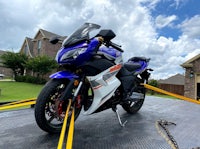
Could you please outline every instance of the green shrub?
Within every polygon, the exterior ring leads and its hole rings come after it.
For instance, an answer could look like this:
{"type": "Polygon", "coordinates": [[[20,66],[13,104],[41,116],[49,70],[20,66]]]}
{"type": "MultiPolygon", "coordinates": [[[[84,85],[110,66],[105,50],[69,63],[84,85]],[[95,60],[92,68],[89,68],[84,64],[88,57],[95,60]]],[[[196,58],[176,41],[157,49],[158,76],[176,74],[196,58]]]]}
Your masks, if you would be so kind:
{"type": "Polygon", "coordinates": [[[25,76],[16,76],[15,79],[16,82],[25,82],[25,76]]]}
{"type": "Polygon", "coordinates": [[[47,81],[44,79],[39,77],[29,76],[31,75],[27,75],[25,76],[16,76],[16,79],[14,79],[18,82],[24,82],[36,84],[45,84],[47,81]]]}
{"type": "MultiPolygon", "coordinates": [[[[158,87],[158,81],[153,79],[148,81],[150,82],[148,84],[155,87],[158,87]]],[[[151,90],[150,89],[150,94],[153,95],[155,94],[155,91],[151,90]]]]}

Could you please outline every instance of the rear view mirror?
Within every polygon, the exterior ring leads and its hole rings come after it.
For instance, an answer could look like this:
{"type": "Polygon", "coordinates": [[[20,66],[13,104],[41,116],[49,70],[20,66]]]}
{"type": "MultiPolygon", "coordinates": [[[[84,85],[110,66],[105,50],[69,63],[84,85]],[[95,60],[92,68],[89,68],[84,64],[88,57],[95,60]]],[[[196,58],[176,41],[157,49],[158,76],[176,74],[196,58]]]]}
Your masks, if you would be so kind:
{"type": "Polygon", "coordinates": [[[111,30],[110,30],[104,29],[106,30],[102,30],[95,36],[102,36],[106,42],[107,40],[108,42],[116,36],[114,32],[111,30]]]}
{"type": "Polygon", "coordinates": [[[49,41],[50,43],[54,44],[58,43],[59,39],[58,37],[51,37],[49,41]]]}

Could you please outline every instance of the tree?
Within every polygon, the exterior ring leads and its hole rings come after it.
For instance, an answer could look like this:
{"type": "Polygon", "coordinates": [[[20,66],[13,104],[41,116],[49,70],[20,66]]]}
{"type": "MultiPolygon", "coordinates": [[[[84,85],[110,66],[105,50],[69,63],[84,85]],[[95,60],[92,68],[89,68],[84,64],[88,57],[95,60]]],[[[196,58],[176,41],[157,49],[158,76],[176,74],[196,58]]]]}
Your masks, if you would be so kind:
{"type": "Polygon", "coordinates": [[[12,69],[13,73],[14,73],[14,77],[16,77],[18,75],[23,75],[24,73],[25,66],[26,62],[28,59],[28,57],[24,54],[20,53],[8,52],[2,55],[1,56],[2,62],[5,66],[6,67],[12,69]]]}
{"type": "Polygon", "coordinates": [[[49,57],[44,55],[45,56],[38,56],[34,58],[30,58],[26,64],[26,68],[33,71],[34,74],[35,72],[37,77],[42,77],[46,74],[50,72],[57,67],[57,65],[56,61],[49,57]]]}
{"type": "MultiPolygon", "coordinates": [[[[155,87],[158,87],[158,81],[153,79],[151,80],[150,80],[148,84],[155,87]]],[[[154,95],[155,92],[151,90],[150,94],[151,92],[151,95],[154,95]]]]}

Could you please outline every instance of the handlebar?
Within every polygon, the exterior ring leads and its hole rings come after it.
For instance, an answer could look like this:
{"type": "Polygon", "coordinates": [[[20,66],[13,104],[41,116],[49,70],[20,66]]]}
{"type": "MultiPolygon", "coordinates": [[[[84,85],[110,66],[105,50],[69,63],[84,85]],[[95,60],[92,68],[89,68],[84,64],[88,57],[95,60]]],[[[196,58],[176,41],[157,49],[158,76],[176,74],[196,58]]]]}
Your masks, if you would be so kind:
{"type": "Polygon", "coordinates": [[[97,37],[99,42],[101,43],[105,42],[103,43],[106,43],[106,45],[111,46],[121,52],[125,52],[121,49],[121,45],[119,45],[110,41],[104,41],[104,38],[100,36],[101,37],[97,37]]]}
{"type": "Polygon", "coordinates": [[[121,52],[125,52],[121,49],[121,46],[117,44],[110,41],[109,44],[111,46],[121,52]]]}

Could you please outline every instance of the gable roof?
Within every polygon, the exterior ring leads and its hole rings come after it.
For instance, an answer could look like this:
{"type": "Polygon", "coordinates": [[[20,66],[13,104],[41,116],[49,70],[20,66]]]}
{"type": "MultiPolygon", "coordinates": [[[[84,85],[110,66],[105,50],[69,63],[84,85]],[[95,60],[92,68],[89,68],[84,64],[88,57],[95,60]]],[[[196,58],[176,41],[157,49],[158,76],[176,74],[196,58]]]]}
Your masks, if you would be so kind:
{"type": "Polygon", "coordinates": [[[33,44],[32,40],[34,39],[27,37],[25,38],[29,47],[29,49],[33,50],[31,49],[33,49],[33,44]]]}
{"type": "Polygon", "coordinates": [[[185,79],[184,75],[178,74],[175,75],[170,77],[164,80],[159,80],[158,82],[161,84],[167,84],[180,85],[184,85],[185,83],[185,79]]]}
{"type": "Polygon", "coordinates": [[[46,39],[48,40],[52,37],[58,37],[59,39],[59,43],[63,43],[61,42],[68,36],[61,36],[57,34],[47,31],[43,29],[39,29],[36,34],[34,38],[25,37],[24,41],[21,47],[20,52],[24,53],[22,52],[24,52],[23,49],[26,44],[28,49],[28,54],[30,57],[34,57],[34,51],[33,53],[34,49],[33,49],[34,47],[34,41],[35,41],[38,39],[36,38],[39,34],[42,35],[42,39],[46,39]]]}
{"type": "Polygon", "coordinates": [[[192,61],[193,62],[198,59],[200,58],[200,54],[199,54],[194,57],[185,62],[186,63],[181,64],[181,66],[185,68],[189,68],[193,67],[192,61]]]}
{"type": "Polygon", "coordinates": [[[63,40],[67,37],[65,36],[61,36],[57,34],[47,31],[43,29],[39,29],[34,38],[34,39],[39,35],[37,34],[41,33],[44,39],[45,38],[50,39],[52,37],[58,37],[62,40],[63,40]]]}
{"type": "Polygon", "coordinates": [[[30,57],[33,57],[33,39],[28,37],[25,37],[24,41],[21,47],[20,52],[22,52],[23,48],[22,50],[23,46],[27,45],[28,51],[30,57]]]}
{"type": "Polygon", "coordinates": [[[27,43],[28,49],[28,51],[31,57],[33,57],[33,41],[32,40],[34,39],[27,37],[25,39],[27,43]]]}

